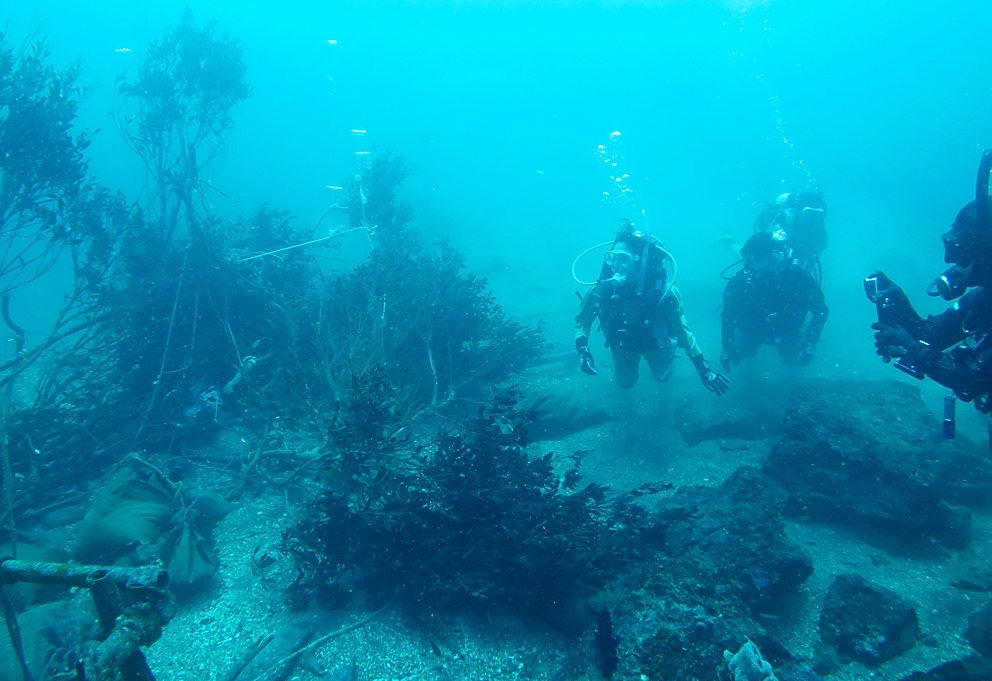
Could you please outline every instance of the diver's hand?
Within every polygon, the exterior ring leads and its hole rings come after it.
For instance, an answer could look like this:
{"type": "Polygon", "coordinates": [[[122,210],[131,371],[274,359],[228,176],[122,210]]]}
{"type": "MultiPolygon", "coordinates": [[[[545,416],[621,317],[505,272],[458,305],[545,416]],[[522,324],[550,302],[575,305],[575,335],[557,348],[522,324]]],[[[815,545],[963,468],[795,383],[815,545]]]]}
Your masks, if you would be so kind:
{"type": "Polygon", "coordinates": [[[696,368],[697,373],[705,388],[716,395],[721,396],[725,394],[729,389],[729,380],[724,375],[712,370],[708,362],[704,359],[702,355],[698,355],[691,359],[696,368]]]}
{"type": "Polygon", "coordinates": [[[910,349],[918,343],[907,330],[901,326],[884,324],[877,321],[870,326],[877,332],[874,334],[876,353],[884,359],[905,356],[910,349]]]}
{"type": "Polygon", "coordinates": [[[579,358],[579,367],[582,372],[588,375],[599,375],[595,368],[595,361],[588,346],[588,338],[582,336],[577,338],[575,343],[579,358]]]}
{"type": "Polygon", "coordinates": [[[887,277],[884,272],[878,271],[870,275],[877,279],[878,298],[875,302],[879,307],[879,314],[889,325],[898,324],[902,326],[918,321],[922,318],[915,310],[905,291],[897,284],[887,277]]]}
{"type": "Polygon", "coordinates": [[[815,350],[815,345],[812,343],[807,343],[800,351],[797,360],[797,364],[800,366],[808,366],[811,362],[814,356],[815,350]]]}

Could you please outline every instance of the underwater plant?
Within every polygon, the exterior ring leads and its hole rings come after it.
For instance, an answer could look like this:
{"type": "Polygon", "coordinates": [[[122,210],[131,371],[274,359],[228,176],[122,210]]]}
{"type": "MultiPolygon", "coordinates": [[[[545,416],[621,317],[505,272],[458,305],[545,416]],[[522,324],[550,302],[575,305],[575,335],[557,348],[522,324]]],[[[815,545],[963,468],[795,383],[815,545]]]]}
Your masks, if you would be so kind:
{"type": "Polygon", "coordinates": [[[414,442],[399,417],[397,395],[379,366],[354,376],[350,398],[337,414],[326,441],[324,490],[284,541],[285,550],[296,558],[300,574],[290,593],[298,604],[314,599],[336,603],[355,585],[375,604],[395,602],[416,617],[458,609],[506,608],[549,623],[622,573],[629,562],[662,542],[663,529],[636,499],[666,487],[652,484],[618,495],[593,482],[579,489],[578,454],[573,467],[561,477],[554,469],[552,453],[539,458],[528,456],[526,428],[536,414],[518,407],[522,395],[512,389],[496,395],[474,415],[455,419],[452,427],[426,442],[414,442]]]}
{"type": "Polygon", "coordinates": [[[403,156],[387,152],[372,155],[367,184],[367,204],[361,203],[355,181],[349,185],[349,211],[353,225],[364,225],[369,231],[373,247],[367,262],[330,279],[327,290],[325,323],[321,326],[321,346],[327,349],[327,365],[342,385],[347,386],[347,375],[356,368],[360,371],[377,364],[384,364],[401,402],[409,412],[457,397],[460,392],[506,379],[535,361],[548,347],[541,330],[517,323],[508,317],[489,291],[486,280],[465,271],[464,256],[445,241],[428,248],[411,225],[412,207],[395,200],[396,191],[411,171],[403,156]]]}
{"type": "MultiPolygon", "coordinates": [[[[198,274],[213,275],[213,244],[198,238],[215,219],[192,204],[202,196],[201,172],[216,158],[231,127],[230,108],[250,93],[243,81],[245,69],[237,43],[194,28],[188,12],[178,26],[152,47],[137,83],[118,82],[121,105],[119,121],[130,145],[149,163],[155,186],[147,204],[129,206],[122,195],[108,191],[87,175],[89,135],[73,128],[84,90],[76,85],[80,66],[59,69],[51,65],[45,41],[32,37],[25,48],[14,51],[0,34],[0,314],[14,336],[14,354],[0,365],[2,440],[8,480],[19,480],[22,506],[37,505],[34,492],[61,499],[79,495],[81,485],[142,443],[146,423],[153,422],[151,444],[174,442],[176,417],[190,406],[183,377],[174,378],[169,361],[195,360],[192,350],[199,342],[216,363],[228,361],[206,345],[211,329],[197,323],[197,301],[203,299],[206,311],[215,300],[200,292],[198,274]],[[44,277],[60,262],[71,265],[72,280],[48,335],[35,342],[14,319],[9,300],[17,290],[44,277]],[[183,219],[196,245],[189,250],[172,235],[183,219]],[[198,163],[197,150],[205,144],[211,148],[198,163]],[[158,404],[183,405],[156,413],[158,404]]],[[[2,516],[13,518],[12,491],[6,491],[2,516]]]]}
{"type": "Polygon", "coordinates": [[[10,304],[13,293],[38,280],[51,271],[66,252],[70,254],[77,286],[54,326],[61,339],[73,334],[65,329],[75,318],[82,287],[95,288],[113,256],[112,245],[128,216],[122,201],[87,176],[89,162],[84,153],[90,144],[90,133],[74,129],[78,107],[86,93],[77,83],[80,70],[78,63],[61,70],[50,63],[50,50],[44,40],[32,35],[20,50],[13,49],[0,31],[0,312],[5,323],[14,334],[15,358],[0,367],[0,385],[7,385],[44,350],[26,348],[25,332],[11,315],[10,304]]]}
{"type": "Polygon", "coordinates": [[[154,180],[146,207],[148,219],[160,228],[163,242],[169,242],[183,218],[194,239],[199,225],[194,207],[209,186],[207,170],[224,155],[224,142],[235,126],[230,110],[252,95],[246,79],[247,70],[239,43],[225,34],[218,38],[213,35],[213,25],[195,28],[191,9],[186,8],[179,23],[160,40],[151,44],[133,83],[124,72],[117,78],[116,86],[119,102],[115,112],[118,130],[127,144],[141,159],[154,180]]]}
{"type": "Polygon", "coordinates": [[[77,85],[79,65],[58,69],[50,63],[50,52],[44,40],[37,39],[17,52],[9,46],[4,34],[0,32],[0,295],[9,296],[12,291],[38,279],[54,266],[62,250],[71,242],[73,227],[69,219],[70,208],[84,193],[88,162],[83,153],[90,143],[86,132],[73,133],[73,124],[83,92],[77,85]]]}
{"type": "Polygon", "coordinates": [[[14,534],[11,524],[17,503],[26,504],[25,489],[38,481],[43,463],[38,454],[49,454],[43,437],[37,443],[24,433],[33,423],[58,440],[70,439],[83,433],[66,427],[74,399],[85,394],[86,375],[95,369],[92,359],[106,339],[98,332],[105,312],[98,308],[97,299],[117,256],[115,245],[133,218],[122,197],[105,189],[88,176],[89,133],[75,129],[75,119],[86,90],[78,85],[79,65],[59,69],[50,63],[50,52],[44,40],[32,34],[20,49],[10,47],[4,34],[0,33],[0,317],[13,335],[12,353],[0,363],[0,448],[5,480],[2,512],[10,537],[14,534]],[[71,274],[68,288],[46,334],[31,338],[11,308],[12,298],[50,273],[59,264],[71,274]],[[15,492],[22,494],[15,503],[15,492]]]}

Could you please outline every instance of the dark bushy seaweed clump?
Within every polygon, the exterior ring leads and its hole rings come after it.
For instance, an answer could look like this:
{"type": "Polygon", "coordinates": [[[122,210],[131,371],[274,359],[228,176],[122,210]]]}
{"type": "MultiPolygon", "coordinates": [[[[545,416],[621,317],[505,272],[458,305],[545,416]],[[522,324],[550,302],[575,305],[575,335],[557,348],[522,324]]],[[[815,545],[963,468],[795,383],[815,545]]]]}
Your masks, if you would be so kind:
{"type": "Polygon", "coordinates": [[[510,390],[425,446],[415,446],[404,437],[394,410],[394,396],[381,369],[376,368],[355,377],[349,406],[338,414],[328,440],[327,487],[298,526],[285,537],[286,548],[297,558],[301,575],[294,588],[297,600],[333,600],[352,584],[360,586],[374,603],[396,600],[408,611],[418,615],[453,608],[498,606],[549,620],[623,571],[625,563],[638,551],[650,551],[662,532],[635,498],[662,489],[661,485],[647,485],[635,491],[613,496],[596,483],[577,491],[580,476],[574,468],[561,478],[552,468],[553,454],[533,459],[525,452],[527,424],[535,415],[517,408],[520,395],[510,390]]]}

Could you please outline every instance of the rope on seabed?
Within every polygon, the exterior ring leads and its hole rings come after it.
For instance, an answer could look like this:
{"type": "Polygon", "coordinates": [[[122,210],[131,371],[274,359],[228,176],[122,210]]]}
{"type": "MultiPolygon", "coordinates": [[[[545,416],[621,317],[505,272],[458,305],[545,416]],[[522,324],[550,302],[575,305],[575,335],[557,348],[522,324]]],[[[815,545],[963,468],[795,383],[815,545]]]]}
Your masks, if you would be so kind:
{"type": "Polygon", "coordinates": [[[322,637],[297,651],[294,652],[275,663],[258,676],[259,679],[267,678],[274,671],[286,663],[333,639],[363,626],[371,621],[388,608],[392,604],[392,600],[378,610],[364,618],[354,623],[341,628],[322,637]]]}

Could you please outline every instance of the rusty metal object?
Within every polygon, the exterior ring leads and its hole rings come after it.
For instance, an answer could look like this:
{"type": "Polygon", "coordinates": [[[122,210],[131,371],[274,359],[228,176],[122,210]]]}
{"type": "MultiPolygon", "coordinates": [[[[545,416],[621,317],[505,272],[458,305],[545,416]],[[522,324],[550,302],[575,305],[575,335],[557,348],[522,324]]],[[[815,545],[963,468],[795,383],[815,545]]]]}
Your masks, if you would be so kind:
{"type": "MultiPolygon", "coordinates": [[[[0,558],[0,585],[18,582],[27,582],[87,588],[93,597],[102,631],[98,639],[87,644],[78,659],[76,672],[82,672],[89,681],[154,681],[154,677],[148,666],[141,648],[151,645],[160,637],[162,628],[175,615],[175,601],[169,589],[169,576],[165,570],[154,566],[133,568],[26,562],[10,558],[0,558]]],[[[20,638],[7,620],[14,646],[20,648],[20,638]]],[[[30,679],[29,672],[25,669],[25,678],[30,679]]]]}

